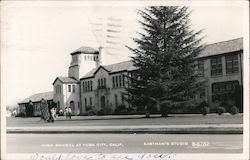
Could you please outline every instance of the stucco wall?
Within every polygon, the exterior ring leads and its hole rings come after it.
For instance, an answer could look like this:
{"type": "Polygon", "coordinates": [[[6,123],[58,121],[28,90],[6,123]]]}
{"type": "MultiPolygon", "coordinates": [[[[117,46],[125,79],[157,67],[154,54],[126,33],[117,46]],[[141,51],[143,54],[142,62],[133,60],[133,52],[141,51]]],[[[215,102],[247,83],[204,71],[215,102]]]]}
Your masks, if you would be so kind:
{"type": "Polygon", "coordinates": [[[205,83],[206,89],[206,98],[209,104],[212,105],[212,85],[213,83],[222,82],[233,81],[237,80],[238,81],[240,85],[242,85],[242,81],[241,76],[242,70],[241,70],[243,65],[242,64],[242,52],[241,54],[241,58],[239,52],[238,53],[234,53],[238,55],[238,66],[239,70],[238,73],[228,74],[226,72],[226,63],[225,56],[228,54],[221,55],[217,55],[222,57],[222,74],[220,75],[215,76],[211,76],[211,64],[210,62],[212,57],[209,57],[203,58],[204,62],[204,77],[199,78],[199,80],[204,80],[207,82],[205,83]],[[241,61],[239,60],[241,59],[241,61]]]}

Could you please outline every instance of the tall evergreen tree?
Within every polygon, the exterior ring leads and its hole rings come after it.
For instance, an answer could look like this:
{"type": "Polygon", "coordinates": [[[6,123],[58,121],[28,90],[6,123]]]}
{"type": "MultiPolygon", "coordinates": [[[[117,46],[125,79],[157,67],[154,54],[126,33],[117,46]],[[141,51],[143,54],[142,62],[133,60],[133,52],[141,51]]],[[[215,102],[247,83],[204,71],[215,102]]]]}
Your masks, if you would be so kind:
{"type": "Polygon", "coordinates": [[[129,95],[128,102],[135,106],[143,109],[146,105],[146,110],[150,110],[150,106],[158,104],[163,99],[173,102],[179,102],[188,100],[195,87],[195,80],[196,76],[195,71],[195,63],[193,63],[194,58],[198,55],[203,48],[201,44],[202,38],[198,38],[201,32],[201,31],[194,32],[191,28],[189,17],[190,13],[187,7],[165,6],[152,6],[138,12],[142,17],[142,21],[139,21],[143,28],[144,32],[139,34],[140,38],[134,40],[137,44],[137,48],[128,48],[136,55],[132,57],[134,64],[138,68],[130,78],[130,86],[127,90],[129,95]]]}

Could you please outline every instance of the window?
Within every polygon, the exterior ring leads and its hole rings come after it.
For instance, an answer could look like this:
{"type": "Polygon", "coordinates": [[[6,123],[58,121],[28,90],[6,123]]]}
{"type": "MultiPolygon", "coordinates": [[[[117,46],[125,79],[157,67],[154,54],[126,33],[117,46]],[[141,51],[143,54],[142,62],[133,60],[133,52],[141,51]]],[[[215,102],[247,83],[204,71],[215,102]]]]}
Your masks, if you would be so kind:
{"type": "Polygon", "coordinates": [[[68,85],[68,92],[71,92],[71,85],[68,85]]]}
{"type": "Polygon", "coordinates": [[[93,89],[93,85],[91,80],[90,82],[90,91],[94,90],[93,89]]]}
{"type": "Polygon", "coordinates": [[[99,87],[103,88],[103,79],[101,79],[101,86],[99,87]]]}
{"type": "Polygon", "coordinates": [[[237,54],[235,55],[230,55],[226,56],[226,73],[229,74],[234,73],[238,73],[239,68],[238,65],[238,56],[237,54]]]}
{"type": "Polygon", "coordinates": [[[118,86],[118,76],[114,76],[117,78],[115,78],[116,82],[116,89],[118,86]]]}
{"type": "Polygon", "coordinates": [[[125,94],[121,93],[122,105],[124,105],[124,99],[125,101],[124,95],[125,94]]]}
{"type": "Polygon", "coordinates": [[[221,57],[215,57],[217,58],[213,58],[210,60],[211,66],[211,76],[222,75],[222,61],[221,57]]]}
{"type": "Polygon", "coordinates": [[[72,86],[73,93],[75,93],[75,85],[72,86]]]}
{"type": "Polygon", "coordinates": [[[116,94],[115,95],[115,105],[117,108],[118,104],[118,98],[116,94]]]}
{"type": "Polygon", "coordinates": [[[98,79],[98,88],[100,88],[100,79],[98,79]]]}
{"type": "Polygon", "coordinates": [[[85,81],[85,90],[87,93],[87,81],[85,81]]]}
{"type": "Polygon", "coordinates": [[[87,82],[87,91],[91,90],[90,89],[90,84],[88,80],[87,82]]]}
{"type": "Polygon", "coordinates": [[[198,75],[202,77],[203,75],[204,77],[204,61],[203,60],[199,60],[198,63],[198,75]]]}
{"type": "Polygon", "coordinates": [[[122,78],[121,80],[121,75],[119,75],[119,87],[123,86],[122,85],[122,80],[121,82],[122,78]]]}
{"type": "Polygon", "coordinates": [[[200,92],[200,97],[201,99],[205,97],[206,93],[205,95],[205,88],[201,88],[203,89],[200,89],[199,94],[200,92]]]}
{"type": "Polygon", "coordinates": [[[235,89],[237,85],[238,87],[239,83],[238,81],[226,81],[228,82],[223,82],[213,83],[212,86],[212,100],[213,102],[225,100],[231,99],[231,100],[235,99],[235,89]]]}
{"type": "Polygon", "coordinates": [[[102,87],[106,88],[106,78],[104,78],[104,86],[102,87]]]}
{"type": "Polygon", "coordinates": [[[123,88],[125,85],[125,75],[122,75],[122,76],[123,88]]]}
{"type": "Polygon", "coordinates": [[[85,98],[85,108],[87,105],[87,98],[85,98]]]}
{"type": "Polygon", "coordinates": [[[89,101],[90,105],[92,105],[92,97],[90,97],[89,99],[90,103],[89,101]]]}
{"type": "Polygon", "coordinates": [[[83,93],[85,88],[84,87],[84,81],[82,84],[82,89],[83,93]]]}
{"type": "Polygon", "coordinates": [[[115,88],[115,77],[113,75],[112,80],[113,84],[113,88],[115,88]]]}

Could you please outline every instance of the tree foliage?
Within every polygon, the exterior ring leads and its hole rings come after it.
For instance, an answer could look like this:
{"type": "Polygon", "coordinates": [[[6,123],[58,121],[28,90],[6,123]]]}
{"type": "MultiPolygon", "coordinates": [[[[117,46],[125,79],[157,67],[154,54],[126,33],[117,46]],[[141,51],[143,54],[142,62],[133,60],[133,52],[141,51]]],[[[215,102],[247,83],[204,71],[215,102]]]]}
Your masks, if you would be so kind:
{"type": "Polygon", "coordinates": [[[128,101],[134,106],[140,107],[153,105],[158,101],[162,99],[178,102],[187,100],[190,96],[196,84],[194,83],[196,79],[194,58],[200,53],[203,48],[201,44],[202,38],[198,38],[201,32],[201,31],[194,32],[191,28],[189,17],[190,13],[187,7],[163,6],[151,6],[137,12],[142,16],[142,21],[139,21],[144,32],[139,34],[141,38],[135,38],[134,41],[137,45],[136,49],[128,47],[134,54],[132,60],[137,68],[138,66],[138,70],[134,71],[130,79],[130,86],[127,90],[129,95],[128,101]]]}

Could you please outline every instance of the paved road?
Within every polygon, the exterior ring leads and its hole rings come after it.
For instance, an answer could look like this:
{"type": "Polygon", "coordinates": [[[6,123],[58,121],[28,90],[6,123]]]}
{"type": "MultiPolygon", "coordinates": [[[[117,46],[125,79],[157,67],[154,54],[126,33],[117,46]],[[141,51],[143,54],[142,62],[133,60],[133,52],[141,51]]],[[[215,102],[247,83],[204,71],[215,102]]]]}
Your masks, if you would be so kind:
{"type": "Polygon", "coordinates": [[[37,153],[41,152],[46,153],[90,153],[143,153],[147,152],[154,153],[224,153],[241,153],[243,148],[242,143],[243,143],[243,139],[242,135],[214,135],[172,134],[7,134],[7,153],[37,153]]]}
{"type": "Polygon", "coordinates": [[[195,115],[183,114],[180,115],[169,115],[172,117],[164,118],[159,115],[153,115],[152,114],[153,118],[144,118],[144,115],[138,115],[116,116],[73,116],[71,120],[66,120],[65,117],[60,117],[53,123],[45,123],[38,117],[27,118],[13,117],[7,117],[7,127],[34,127],[41,126],[39,127],[48,126],[108,126],[119,126],[124,125],[122,126],[139,125],[188,125],[193,124],[191,125],[202,124],[243,124],[243,114],[233,115],[228,115],[228,114],[220,116],[216,114],[211,114],[204,116],[197,114],[195,115]]]}

